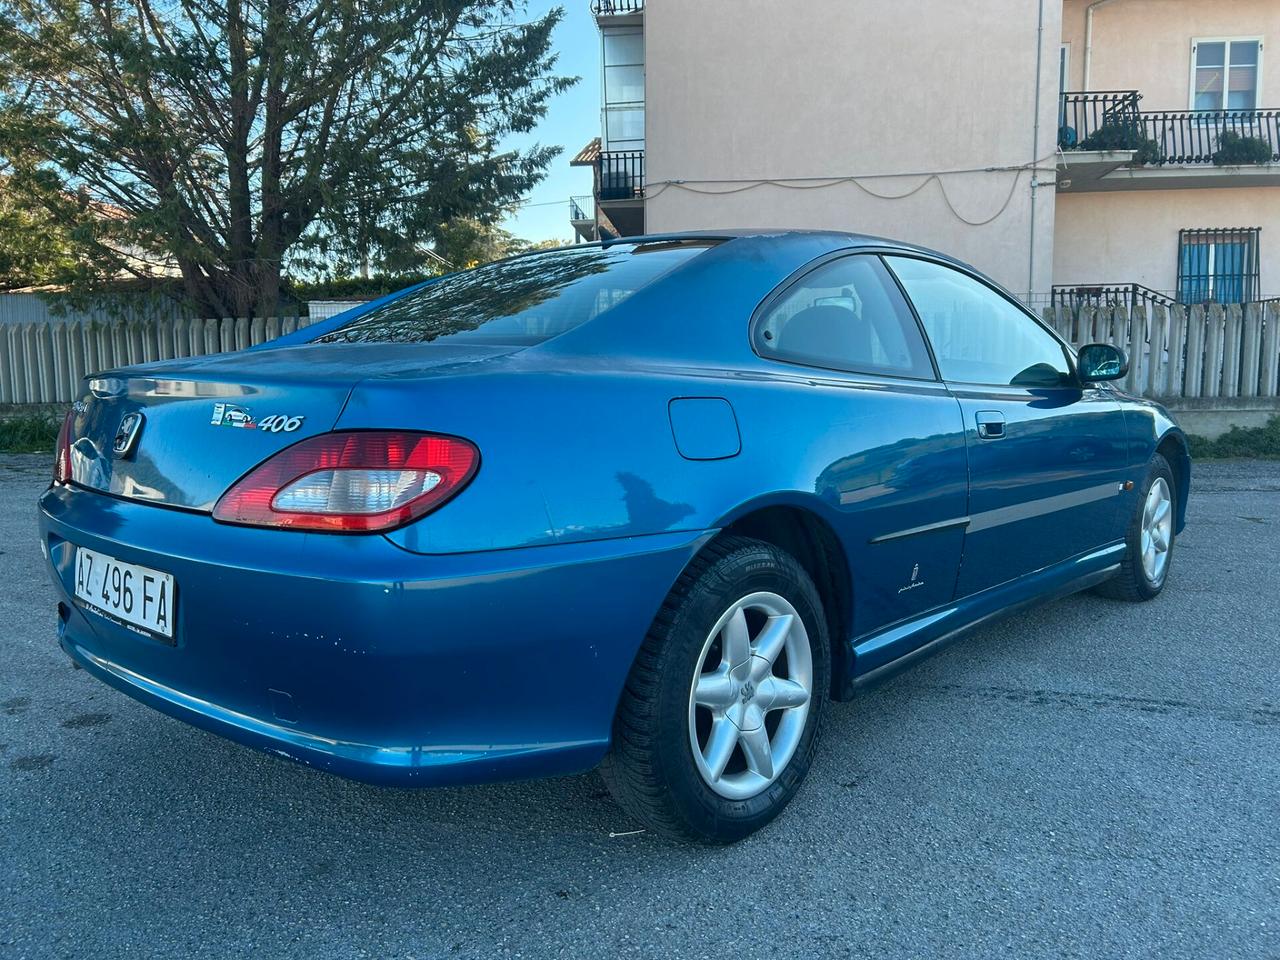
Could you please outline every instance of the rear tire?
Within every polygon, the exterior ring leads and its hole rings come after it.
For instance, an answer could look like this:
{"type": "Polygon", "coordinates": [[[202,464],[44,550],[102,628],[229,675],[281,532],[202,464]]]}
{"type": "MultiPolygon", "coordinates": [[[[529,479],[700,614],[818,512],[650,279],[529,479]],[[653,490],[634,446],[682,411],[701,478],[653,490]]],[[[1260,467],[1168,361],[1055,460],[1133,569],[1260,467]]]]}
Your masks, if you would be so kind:
{"type": "Polygon", "coordinates": [[[721,844],[735,841],[770,823],[794,796],[810,765],[830,684],[831,654],[825,619],[817,589],[795,558],[771,544],[742,537],[725,537],[711,543],[690,563],[664,602],[636,658],[615,717],[611,750],[600,768],[604,780],[621,807],[652,830],[667,836],[721,844]]]}
{"type": "Polygon", "coordinates": [[[1130,602],[1144,602],[1159,596],[1167,582],[1173,556],[1175,536],[1174,527],[1178,512],[1177,491],[1172,470],[1166,459],[1158,453],[1153,455],[1140,488],[1135,507],[1126,532],[1126,552],[1119,571],[1114,577],[1094,588],[1097,593],[1108,598],[1130,602]]]}

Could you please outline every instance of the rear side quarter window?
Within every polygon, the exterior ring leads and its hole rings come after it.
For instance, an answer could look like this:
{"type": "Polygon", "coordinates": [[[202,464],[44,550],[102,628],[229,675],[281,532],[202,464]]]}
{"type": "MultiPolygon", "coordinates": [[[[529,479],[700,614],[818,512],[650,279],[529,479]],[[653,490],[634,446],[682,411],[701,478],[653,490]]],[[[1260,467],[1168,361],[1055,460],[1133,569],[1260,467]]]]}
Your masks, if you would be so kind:
{"type": "Polygon", "coordinates": [[[767,358],[826,369],[933,380],[934,372],[924,340],[906,302],[878,256],[871,254],[854,254],[823,263],[791,284],[763,313],[757,323],[754,336],[756,352],[767,358]]]}

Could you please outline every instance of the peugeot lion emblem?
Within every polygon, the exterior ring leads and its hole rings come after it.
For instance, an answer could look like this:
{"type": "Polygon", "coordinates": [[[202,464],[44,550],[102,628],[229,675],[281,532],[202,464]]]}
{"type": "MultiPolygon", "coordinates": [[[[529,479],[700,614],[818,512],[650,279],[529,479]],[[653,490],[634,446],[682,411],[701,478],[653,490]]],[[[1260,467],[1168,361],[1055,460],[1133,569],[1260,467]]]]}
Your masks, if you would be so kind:
{"type": "Polygon", "coordinates": [[[132,412],[123,417],[114,438],[113,445],[113,450],[116,456],[123,458],[128,456],[133,452],[144,421],[143,414],[136,412],[132,412]]]}

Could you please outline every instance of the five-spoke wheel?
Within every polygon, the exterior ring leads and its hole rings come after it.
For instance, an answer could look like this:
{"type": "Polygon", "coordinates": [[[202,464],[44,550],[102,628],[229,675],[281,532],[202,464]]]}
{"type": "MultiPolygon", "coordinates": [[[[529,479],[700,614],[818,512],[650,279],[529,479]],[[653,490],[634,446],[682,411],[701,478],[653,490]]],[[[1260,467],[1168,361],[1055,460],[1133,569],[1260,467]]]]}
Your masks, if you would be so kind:
{"type": "Polygon", "coordinates": [[[773,820],[794,795],[808,770],[831,680],[831,658],[826,617],[810,574],[794,557],[772,544],[728,535],[712,542],[695,558],[670,593],[637,655],[615,718],[611,750],[600,771],[621,806],[652,829],[670,835],[722,843],[739,839],[773,820]]]}
{"type": "Polygon", "coordinates": [[[699,772],[714,792],[736,800],[752,796],[768,787],[794,754],[805,727],[811,696],[813,673],[809,641],[802,618],[785,598],[770,592],[756,592],[735,601],[718,620],[706,639],[691,687],[689,701],[689,738],[699,772]]]}
{"type": "Polygon", "coordinates": [[[1169,551],[1173,538],[1173,502],[1169,485],[1163,476],[1157,476],[1151,485],[1144,502],[1140,542],[1143,567],[1149,581],[1157,585],[1163,581],[1169,557],[1169,551]]]}

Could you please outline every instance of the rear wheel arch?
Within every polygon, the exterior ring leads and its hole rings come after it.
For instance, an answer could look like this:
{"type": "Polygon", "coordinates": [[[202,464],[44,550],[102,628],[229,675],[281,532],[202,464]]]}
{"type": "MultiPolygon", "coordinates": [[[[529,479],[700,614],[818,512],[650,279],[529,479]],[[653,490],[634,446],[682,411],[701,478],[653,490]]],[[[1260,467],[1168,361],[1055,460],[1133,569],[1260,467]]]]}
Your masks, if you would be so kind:
{"type": "Polygon", "coordinates": [[[809,575],[818,591],[826,617],[832,650],[831,695],[832,699],[844,699],[844,683],[848,662],[847,640],[852,634],[853,581],[846,552],[833,527],[815,511],[800,506],[775,504],[751,509],[736,516],[722,526],[719,534],[710,543],[726,537],[746,537],[772,544],[794,557],[809,575]]]}

